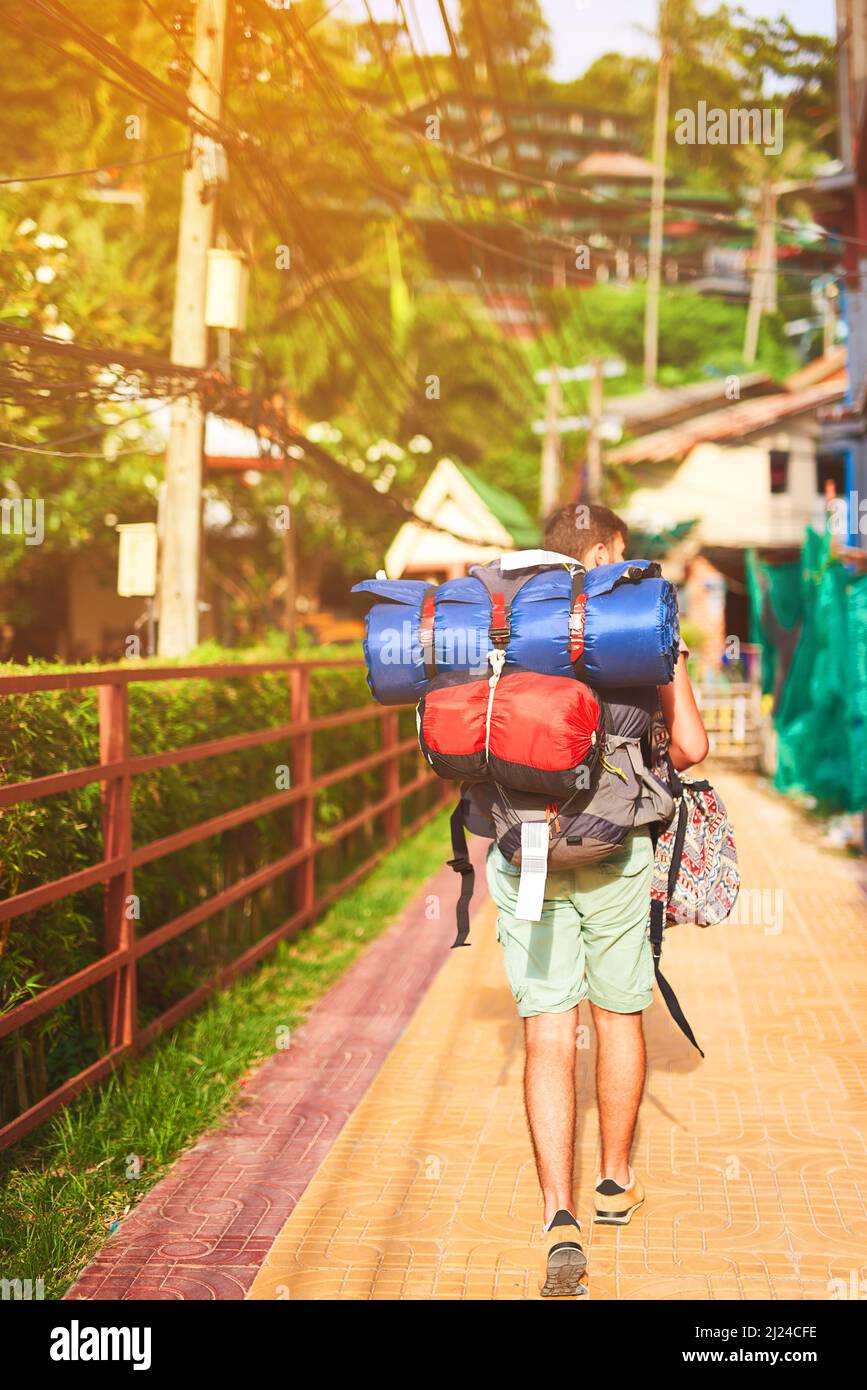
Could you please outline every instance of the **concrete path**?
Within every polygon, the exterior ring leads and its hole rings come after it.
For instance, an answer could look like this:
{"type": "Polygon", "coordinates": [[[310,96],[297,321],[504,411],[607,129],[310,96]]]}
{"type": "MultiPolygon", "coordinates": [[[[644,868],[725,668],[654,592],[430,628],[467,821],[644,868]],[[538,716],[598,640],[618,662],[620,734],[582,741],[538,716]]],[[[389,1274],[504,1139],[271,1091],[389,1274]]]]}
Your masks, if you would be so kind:
{"type": "MultiPolygon", "coordinates": [[[[663,965],[708,1056],[702,1063],[657,1001],[645,1017],[651,1067],[633,1160],[649,1191],[646,1205],[627,1228],[590,1227],[598,1132],[593,1083],[593,1028],[576,1054],[580,1122],[576,1177],[593,1299],[822,1299],[855,1296],[867,1274],[867,1155],[865,1151],[867,908],[860,865],[824,850],[796,811],[746,778],[714,772],[735,824],[744,880],[741,911],[719,929],[673,928],[666,942],[663,965]]],[[[262,1137],[261,1156],[233,1176],[221,1158],[223,1196],[208,1177],[208,1155],[233,1135],[247,1142],[250,1121],[241,1118],[188,1155],[138,1210],[145,1226],[111,1263],[123,1225],[76,1287],[72,1296],[288,1299],[523,1299],[536,1297],[540,1208],[521,1095],[522,1039],[495,941],[493,908],[489,905],[475,918],[472,949],[446,953],[448,929],[426,922],[428,946],[437,932],[437,966],[408,989],[400,1026],[376,1038],[375,1076],[345,1094],[336,1122],[327,1121],[334,1065],[318,1070],[317,1053],[270,1060],[261,1071],[267,1120],[283,1138],[262,1137]],[[283,1167],[304,1149],[306,1167],[286,1210],[283,1167]],[[231,1262],[231,1239],[239,1241],[244,1260],[231,1262]],[[316,1135],[330,1126],[327,1142],[317,1148],[316,1135]],[[300,1148],[285,1137],[300,1126],[300,1148]]],[[[380,986],[387,936],[357,964],[359,988],[342,1044],[356,1057],[353,1029],[367,1037],[367,1011],[380,986]]]]}

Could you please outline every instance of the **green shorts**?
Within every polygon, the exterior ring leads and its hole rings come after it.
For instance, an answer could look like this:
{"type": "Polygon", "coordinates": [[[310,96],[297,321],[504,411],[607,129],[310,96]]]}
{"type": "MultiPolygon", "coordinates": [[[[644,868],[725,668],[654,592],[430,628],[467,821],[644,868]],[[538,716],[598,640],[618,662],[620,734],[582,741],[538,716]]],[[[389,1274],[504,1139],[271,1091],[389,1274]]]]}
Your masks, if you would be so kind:
{"type": "Polygon", "coordinates": [[[566,1011],[588,998],[599,1007],[618,1013],[635,1013],[650,1006],[654,979],[652,956],[647,932],[653,852],[649,831],[643,826],[632,831],[621,848],[607,859],[548,874],[541,921],[531,922],[514,916],[520,870],[509,863],[494,844],[487,854],[488,888],[498,909],[497,936],[504,949],[506,973],[521,1017],[566,1011]]]}

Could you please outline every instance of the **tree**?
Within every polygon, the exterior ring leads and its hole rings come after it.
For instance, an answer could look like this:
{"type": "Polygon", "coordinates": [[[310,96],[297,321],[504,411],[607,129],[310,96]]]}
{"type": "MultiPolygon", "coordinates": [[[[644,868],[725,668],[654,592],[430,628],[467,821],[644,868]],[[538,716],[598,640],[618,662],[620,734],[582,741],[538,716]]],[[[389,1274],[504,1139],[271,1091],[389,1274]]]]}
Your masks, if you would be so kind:
{"type": "Polygon", "coordinates": [[[549,27],[544,17],[540,0],[460,0],[460,36],[463,45],[478,69],[486,69],[488,50],[499,67],[512,69],[517,66],[534,75],[545,71],[553,59],[549,27]]]}

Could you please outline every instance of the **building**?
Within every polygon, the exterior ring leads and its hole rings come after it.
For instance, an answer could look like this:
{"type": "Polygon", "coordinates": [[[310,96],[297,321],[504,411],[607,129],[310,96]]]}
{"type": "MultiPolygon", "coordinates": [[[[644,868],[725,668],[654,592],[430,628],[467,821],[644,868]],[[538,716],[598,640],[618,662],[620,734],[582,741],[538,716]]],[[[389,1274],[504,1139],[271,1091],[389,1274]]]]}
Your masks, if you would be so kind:
{"type": "MultiPolygon", "coordinates": [[[[13,652],[17,660],[30,655],[60,656],[65,661],[116,660],[133,653],[129,639],[139,637],[141,653],[146,654],[149,609],[146,597],[124,597],[117,593],[118,562],[116,545],[90,545],[67,556],[55,584],[54,601],[41,628],[17,634],[13,652]]],[[[253,430],[237,422],[208,413],[206,417],[204,456],[206,475],[220,472],[240,475],[252,486],[259,474],[283,469],[282,454],[277,446],[261,440],[253,430]]],[[[211,545],[229,542],[238,553],[247,548],[255,555],[256,535],[234,519],[226,505],[205,495],[202,526],[211,545]]],[[[207,578],[203,582],[202,639],[222,636],[221,609],[228,604],[220,586],[207,578]]],[[[168,404],[159,404],[147,414],[155,448],[167,443],[170,414],[168,404]]],[[[150,493],[142,501],[151,518],[156,521],[157,501],[150,493]]]]}
{"type": "Polygon", "coordinates": [[[818,222],[832,235],[831,245],[838,255],[836,292],[845,326],[849,388],[842,399],[820,413],[823,453],[836,457],[843,482],[837,493],[846,501],[848,517],[848,546],[864,550],[867,546],[867,521],[858,502],[867,496],[867,434],[864,429],[867,412],[867,5],[864,0],[836,0],[838,51],[839,166],[816,180],[812,189],[818,222]]]}
{"type": "MultiPolygon", "coordinates": [[[[839,493],[844,484],[844,468],[838,454],[824,452],[819,415],[845,398],[847,387],[843,349],[836,349],[777,386],[755,373],[750,379],[753,395],[721,404],[708,393],[688,416],[659,428],[646,428],[652,417],[644,416],[645,432],[606,454],[608,464],[628,468],[633,487],[622,509],[631,526],[642,532],[682,531],[681,538],[666,559],[666,573],[682,585],[682,612],[700,629],[705,639],[704,655],[709,666],[718,665],[729,635],[747,641],[749,630],[745,562],[747,549],[782,562],[798,556],[806,526],[824,526],[829,488],[839,493]]],[[[670,410],[673,401],[659,407],[670,410]]]]}
{"type": "Polygon", "coordinates": [[[442,457],[437,463],[420,493],[414,508],[418,521],[408,521],[401,526],[385,557],[385,573],[390,578],[423,578],[434,583],[465,576],[471,564],[485,562],[503,553],[538,545],[540,541],[540,528],[519,501],[503,489],[480,478],[473,469],[442,457]],[[423,525],[425,521],[436,524],[439,530],[423,525]]]}
{"type": "MultiPolygon", "coordinates": [[[[652,166],[640,151],[637,119],[625,112],[591,108],[557,97],[495,101],[489,94],[443,92],[420,99],[402,117],[436,149],[438,143],[447,153],[453,185],[464,197],[466,214],[456,207],[445,220],[439,207],[416,211],[434,273],[458,286],[471,279],[491,286],[492,309],[506,327],[526,325],[515,300],[527,284],[563,287],[613,279],[623,282],[646,275],[646,242],[652,166]]],[[[702,213],[732,210],[727,194],[712,191],[690,193],[687,213],[674,212],[666,229],[665,274],[673,282],[683,270],[692,276],[703,271],[705,247],[720,238],[717,227],[701,221],[702,213]]],[[[675,203],[685,192],[672,180],[668,198],[675,203]]]]}
{"type": "MultiPolygon", "coordinates": [[[[652,166],[641,151],[638,119],[628,113],[588,107],[556,94],[524,101],[510,96],[442,91],[417,100],[401,117],[434,151],[441,150],[450,163],[450,182],[464,198],[464,212],[456,200],[448,199],[448,216],[433,196],[413,207],[435,276],[459,290],[469,282],[477,293],[483,285],[491,315],[506,331],[529,337],[540,323],[528,293],[529,286],[575,287],[613,280],[623,284],[646,277],[652,166]]],[[[749,294],[748,260],[752,252],[752,235],[737,225],[737,200],[722,189],[694,189],[672,174],[667,181],[662,270],[667,284],[685,281],[701,291],[745,301],[749,294]]],[[[781,263],[817,274],[828,267],[825,250],[791,232],[780,232],[777,253],[781,263]]]]}

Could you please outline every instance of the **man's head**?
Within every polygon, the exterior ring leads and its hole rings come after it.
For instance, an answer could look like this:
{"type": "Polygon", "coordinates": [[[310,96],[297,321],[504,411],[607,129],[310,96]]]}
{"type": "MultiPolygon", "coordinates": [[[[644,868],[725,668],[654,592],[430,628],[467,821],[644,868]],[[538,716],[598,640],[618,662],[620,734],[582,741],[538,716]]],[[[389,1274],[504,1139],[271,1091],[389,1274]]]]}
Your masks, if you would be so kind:
{"type": "Polygon", "coordinates": [[[597,504],[570,504],[559,509],[549,516],[544,526],[544,545],[546,549],[572,556],[588,569],[623,560],[628,541],[628,525],[607,507],[597,504]]]}

